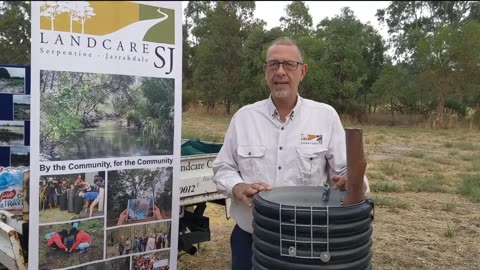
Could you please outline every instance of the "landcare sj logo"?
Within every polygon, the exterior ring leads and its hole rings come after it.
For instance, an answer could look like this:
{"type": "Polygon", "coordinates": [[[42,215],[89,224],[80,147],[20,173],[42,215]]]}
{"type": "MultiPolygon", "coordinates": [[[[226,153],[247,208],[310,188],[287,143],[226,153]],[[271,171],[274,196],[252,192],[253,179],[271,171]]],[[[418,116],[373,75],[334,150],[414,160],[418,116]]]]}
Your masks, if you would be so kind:
{"type": "Polygon", "coordinates": [[[154,67],[159,68],[169,67],[168,75],[172,70],[172,60],[174,48],[169,46],[175,44],[175,10],[166,8],[124,1],[42,1],[40,5],[40,44],[46,47],[41,48],[41,53],[60,56],[61,55],[89,57],[103,57],[107,60],[120,60],[144,62],[149,62],[148,56],[151,52],[155,54],[154,67]],[[91,49],[100,49],[108,51],[107,53],[100,55],[93,53],[91,49]],[[150,43],[162,43],[168,46],[154,45],[150,43]],[[60,48],[67,50],[58,50],[60,48]]]}
{"type": "Polygon", "coordinates": [[[323,137],[322,135],[314,134],[301,134],[301,144],[322,144],[323,142],[323,137]]]}

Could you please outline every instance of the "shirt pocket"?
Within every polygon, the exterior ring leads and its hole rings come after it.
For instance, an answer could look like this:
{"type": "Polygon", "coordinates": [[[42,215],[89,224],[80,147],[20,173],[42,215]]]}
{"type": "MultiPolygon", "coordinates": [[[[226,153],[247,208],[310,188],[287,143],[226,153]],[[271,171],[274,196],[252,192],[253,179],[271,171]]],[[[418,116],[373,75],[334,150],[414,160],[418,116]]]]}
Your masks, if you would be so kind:
{"type": "Polygon", "coordinates": [[[326,177],[322,174],[326,165],[326,161],[325,157],[328,151],[328,149],[322,146],[309,146],[304,147],[300,146],[301,147],[297,147],[297,156],[298,154],[297,162],[298,168],[302,177],[302,181],[307,184],[321,184],[321,180],[326,177]]]}
{"type": "Polygon", "coordinates": [[[265,174],[264,169],[266,164],[265,163],[265,155],[266,149],[264,146],[250,145],[241,145],[243,146],[238,146],[237,150],[238,158],[239,170],[244,181],[247,182],[262,182],[266,180],[264,178],[265,174]]]}

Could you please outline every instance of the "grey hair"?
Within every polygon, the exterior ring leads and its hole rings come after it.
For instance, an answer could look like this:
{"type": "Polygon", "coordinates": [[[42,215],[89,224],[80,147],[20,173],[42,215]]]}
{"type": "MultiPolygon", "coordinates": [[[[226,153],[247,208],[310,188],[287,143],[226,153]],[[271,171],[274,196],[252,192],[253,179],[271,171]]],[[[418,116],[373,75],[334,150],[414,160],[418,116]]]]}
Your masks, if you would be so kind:
{"type": "Polygon", "coordinates": [[[266,57],[268,57],[268,52],[271,47],[275,45],[282,45],[293,46],[297,47],[297,48],[299,55],[299,61],[303,63],[303,55],[302,50],[296,41],[291,38],[287,37],[279,37],[272,41],[268,47],[266,53],[267,54],[266,57]]]}

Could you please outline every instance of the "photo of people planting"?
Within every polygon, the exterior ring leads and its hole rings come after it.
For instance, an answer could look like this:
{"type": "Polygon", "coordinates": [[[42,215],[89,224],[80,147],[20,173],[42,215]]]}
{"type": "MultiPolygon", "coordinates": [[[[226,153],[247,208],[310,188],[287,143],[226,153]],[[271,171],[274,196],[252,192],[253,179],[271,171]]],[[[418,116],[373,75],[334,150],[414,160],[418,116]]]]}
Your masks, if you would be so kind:
{"type": "Polygon", "coordinates": [[[40,200],[39,204],[40,216],[40,223],[44,224],[48,223],[75,220],[103,216],[104,212],[105,196],[105,171],[100,172],[94,172],[75,174],[58,175],[40,176],[40,200]]]}
{"type": "Polygon", "coordinates": [[[52,269],[63,268],[103,259],[104,241],[104,218],[99,218],[90,220],[61,224],[40,226],[39,231],[39,269],[52,269]]]}

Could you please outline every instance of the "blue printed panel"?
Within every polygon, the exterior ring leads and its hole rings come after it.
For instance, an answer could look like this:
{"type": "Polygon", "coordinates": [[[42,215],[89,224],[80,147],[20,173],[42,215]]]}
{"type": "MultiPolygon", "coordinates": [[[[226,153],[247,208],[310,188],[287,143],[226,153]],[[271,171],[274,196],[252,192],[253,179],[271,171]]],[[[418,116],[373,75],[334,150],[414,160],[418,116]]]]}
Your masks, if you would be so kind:
{"type": "Polygon", "coordinates": [[[0,65],[0,123],[3,127],[0,131],[0,166],[6,167],[29,166],[30,147],[30,112],[31,108],[30,87],[30,66],[8,65],[0,65]],[[23,126],[23,139],[18,142],[12,139],[11,129],[14,128],[10,125],[23,126]]]}
{"type": "Polygon", "coordinates": [[[13,120],[13,95],[9,94],[0,94],[0,120],[13,120]]]}

